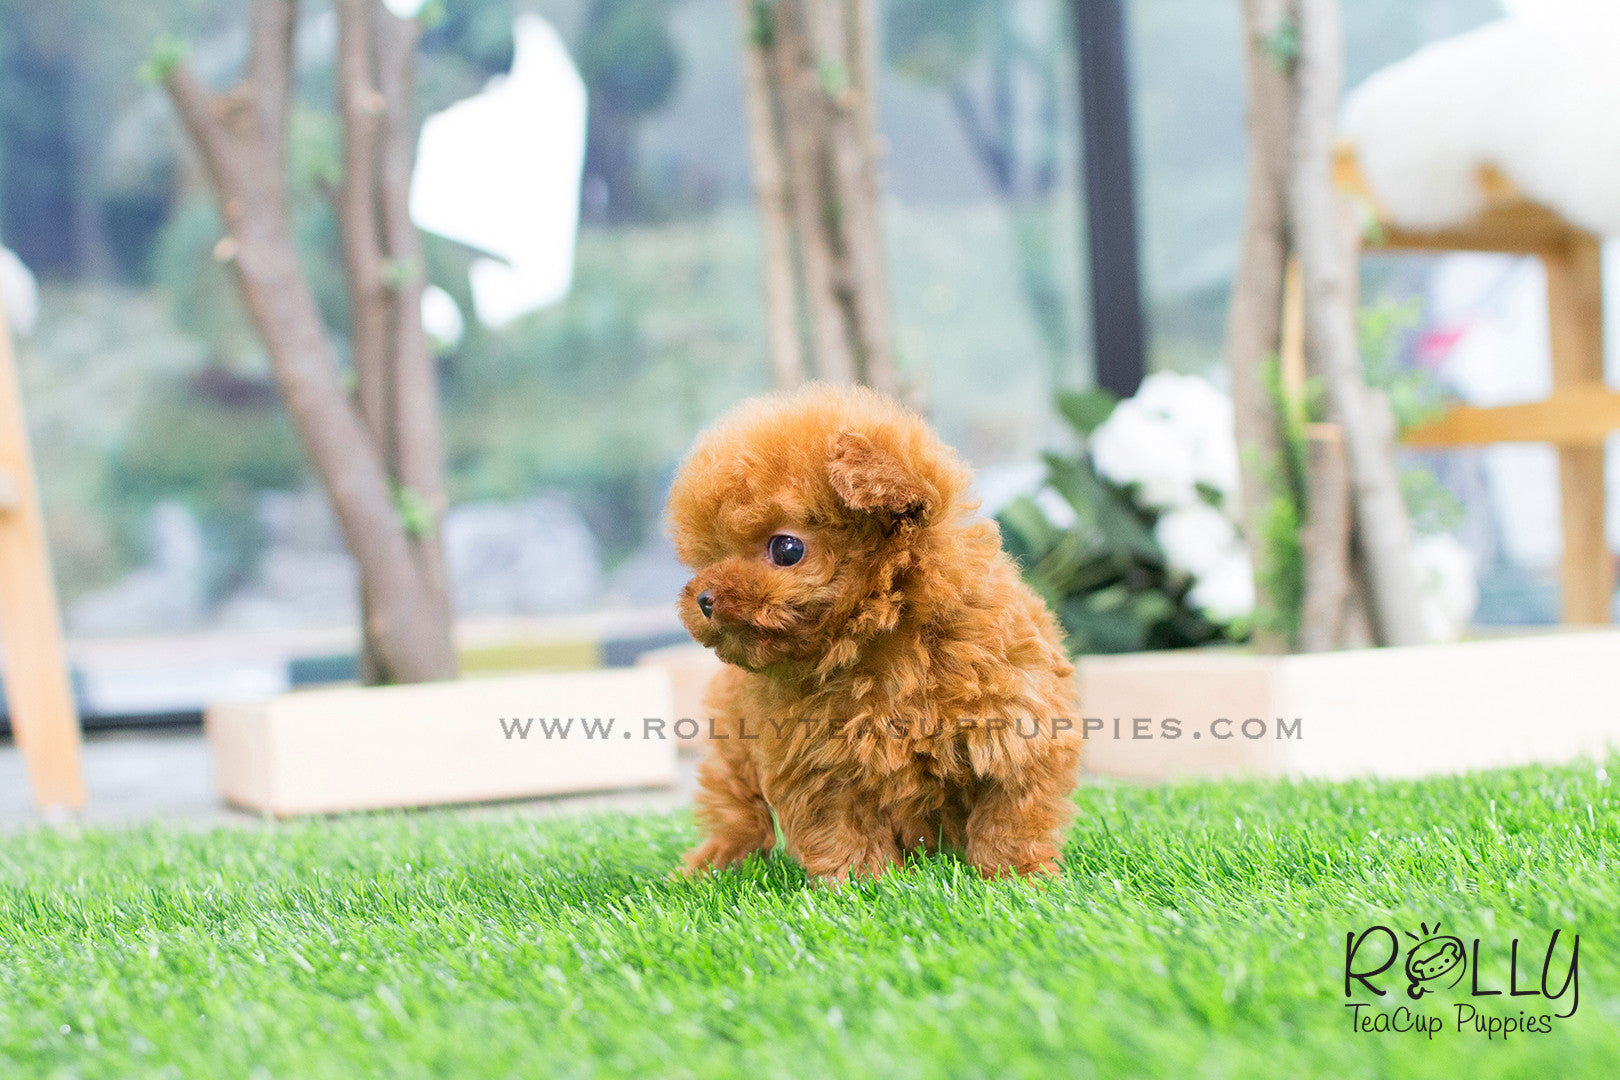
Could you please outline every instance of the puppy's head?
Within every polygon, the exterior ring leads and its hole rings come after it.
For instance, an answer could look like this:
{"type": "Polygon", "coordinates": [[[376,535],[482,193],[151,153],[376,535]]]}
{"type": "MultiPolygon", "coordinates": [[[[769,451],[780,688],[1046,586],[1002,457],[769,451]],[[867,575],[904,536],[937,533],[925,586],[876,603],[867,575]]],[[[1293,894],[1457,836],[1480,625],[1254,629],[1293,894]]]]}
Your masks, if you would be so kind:
{"type": "Polygon", "coordinates": [[[964,512],[969,473],[920,418],[873,391],[813,385],[795,392],[746,402],[701,436],[676,476],[669,502],[670,527],[680,559],[695,572],[679,598],[681,618],[693,636],[729,663],[757,672],[784,662],[812,663],[823,671],[855,659],[863,642],[896,626],[922,586],[919,565],[964,512]]]}

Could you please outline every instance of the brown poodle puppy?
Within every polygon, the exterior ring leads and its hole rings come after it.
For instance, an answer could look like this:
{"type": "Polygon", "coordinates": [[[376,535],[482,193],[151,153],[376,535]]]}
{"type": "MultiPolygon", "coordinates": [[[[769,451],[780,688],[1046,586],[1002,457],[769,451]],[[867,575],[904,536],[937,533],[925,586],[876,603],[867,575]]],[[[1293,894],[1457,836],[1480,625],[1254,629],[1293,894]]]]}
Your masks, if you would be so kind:
{"type": "Polygon", "coordinates": [[[699,776],[698,814],[707,838],[686,857],[689,873],[733,864],[774,845],[773,809],[788,847],[811,874],[828,881],[883,873],[913,848],[955,848],[986,876],[1056,872],[1080,754],[1072,669],[1053,618],[1001,550],[997,529],[967,496],[971,473],[920,419],[875,392],[815,385],[793,393],[748,402],[701,436],[676,477],[668,507],[678,556],[696,572],[678,602],[686,628],[727,663],[708,689],[713,737],[699,776]]]}

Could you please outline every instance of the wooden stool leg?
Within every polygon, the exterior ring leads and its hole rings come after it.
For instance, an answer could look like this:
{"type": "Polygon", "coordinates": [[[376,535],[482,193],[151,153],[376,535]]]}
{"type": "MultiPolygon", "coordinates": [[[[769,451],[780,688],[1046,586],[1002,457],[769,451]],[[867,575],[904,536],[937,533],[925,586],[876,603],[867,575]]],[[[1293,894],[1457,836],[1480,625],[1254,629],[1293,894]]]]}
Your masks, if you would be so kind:
{"type": "Polygon", "coordinates": [[[1560,572],[1563,601],[1563,622],[1575,624],[1600,624],[1610,622],[1610,602],[1615,586],[1612,557],[1605,542],[1604,486],[1604,452],[1602,448],[1582,447],[1559,448],[1559,461],[1564,552],[1560,572]]]}
{"type": "Polygon", "coordinates": [[[85,797],[80,760],[80,731],[69,679],[41,512],[31,464],[24,415],[9,333],[0,314],[0,473],[10,482],[0,485],[9,497],[0,509],[0,648],[3,652],[5,687],[15,739],[25,759],[36,802],[45,809],[83,808],[85,797]]]}
{"type": "MultiPolygon", "coordinates": [[[[1610,622],[1610,602],[1615,589],[1615,562],[1607,548],[1605,533],[1604,455],[1602,446],[1564,445],[1559,447],[1563,540],[1561,575],[1564,623],[1596,624],[1610,622]]],[[[1604,384],[1601,246],[1596,237],[1577,235],[1566,245],[1543,254],[1547,279],[1554,390],[1604,384]]]]}

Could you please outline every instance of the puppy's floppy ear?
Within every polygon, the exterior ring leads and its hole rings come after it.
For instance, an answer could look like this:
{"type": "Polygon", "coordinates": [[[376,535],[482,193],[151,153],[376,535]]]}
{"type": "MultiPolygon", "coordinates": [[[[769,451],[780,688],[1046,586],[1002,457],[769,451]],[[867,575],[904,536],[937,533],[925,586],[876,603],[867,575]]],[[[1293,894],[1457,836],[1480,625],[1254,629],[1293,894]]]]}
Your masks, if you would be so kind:
{"type": "Polygon", "coordinates": [[[864,434],[845,431],[835,441],[829,475],[833,489],[846,506],[859,511],[885,512],[924,524],[938,507],[939,495],[935,488],[897,457],[879,448],[864,434]]]}

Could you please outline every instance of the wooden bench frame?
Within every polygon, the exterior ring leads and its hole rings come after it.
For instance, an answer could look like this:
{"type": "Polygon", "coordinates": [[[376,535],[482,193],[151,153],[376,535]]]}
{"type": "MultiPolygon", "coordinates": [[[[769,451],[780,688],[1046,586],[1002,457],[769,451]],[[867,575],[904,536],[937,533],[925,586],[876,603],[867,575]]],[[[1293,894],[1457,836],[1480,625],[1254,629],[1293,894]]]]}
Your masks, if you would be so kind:
{"type": "Polygon", "coordinates": [[[1574,624],[1608,623],[1615,586],[1615,561],[1605,541],[1604,439],[1620,429],[1620,394],[1604,382],[1601,240],[1529,199],[1495,169],[1483,168],[1478,176],[1485,206],[1468,224],[1436,230],[1410,230],[1391,223],[1368,187],[1351,146],[1339,147],[1334,176],[1340,190],[1371,205],[1379,220],[1378,235],[1365,241],[1369,247],[1401,251],[1473,251],[1530,255],[1539,258],[1546,270],[1553,394],[1541,401],[1488,408],[1460,406],[1406,434],[1405,443],[1412,447],[1446,449],[1506,442],[1542,442],[1554,444],[1559,460],[1563,553],[1560,574],[1563,622],[1574,624]]]}
{"type": "Polygon", "coordinates": [[[71,686],[21,396],[10,334],[0,311],[0,647],[3,651],[5,690],[14,738],[23,756],[36,803],[50,815],[76,811],[86,803],[81,764],[80,728],[71,686]]]}

